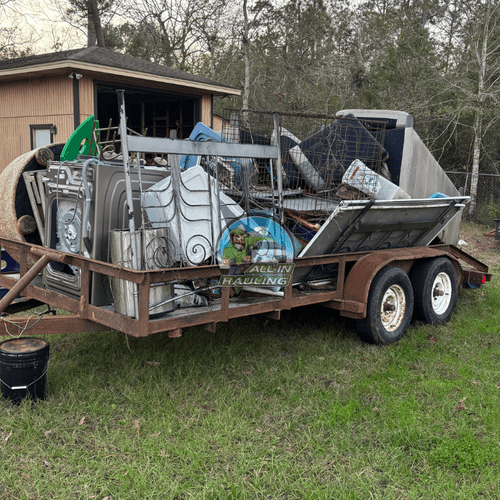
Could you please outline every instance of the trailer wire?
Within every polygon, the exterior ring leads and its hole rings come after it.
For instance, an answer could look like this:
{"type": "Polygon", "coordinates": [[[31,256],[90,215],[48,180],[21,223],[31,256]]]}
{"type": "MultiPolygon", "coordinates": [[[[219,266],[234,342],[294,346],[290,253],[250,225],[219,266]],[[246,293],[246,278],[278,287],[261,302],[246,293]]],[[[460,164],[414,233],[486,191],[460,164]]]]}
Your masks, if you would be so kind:
{"type": "Polygon", "coordinates": [[[55,315],[56,311],[52,309],[50,305],[48,305],[47,310],[38,314],[33,314],[29,316],[24,326],[23,327],[14,322],[9,320],[4,316],[4,312],[0,313],[0,319],[2,319],[4,323],[6,333],[11,337],[16,339],[21,337],[24,333],[26,331],[34,327],[37,323],[41,321],[42,317],[47,314],[55,315]],[[22,330],[17,336],[12,333],[8,330],[7,323],[8,323],[22,330]],[[30,320],[38,315],[38,318],[33,324],[29,325],[30,320]]]}

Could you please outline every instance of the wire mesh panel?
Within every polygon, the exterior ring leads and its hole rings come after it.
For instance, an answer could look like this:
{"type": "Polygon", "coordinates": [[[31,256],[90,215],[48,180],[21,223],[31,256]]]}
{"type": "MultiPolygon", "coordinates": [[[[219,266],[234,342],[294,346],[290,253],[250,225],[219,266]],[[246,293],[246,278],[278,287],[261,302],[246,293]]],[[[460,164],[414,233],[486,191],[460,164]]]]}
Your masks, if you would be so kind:
{"type": "MultiPolygon", "coordinates": [[[[478,176],[476,199],[477,204],[474,219],[483,223],[492,224],[494,219],[500,218],[500,174],[484,174],[480,173],[478,176]]],[[[446,173],[457,189],[462,189],[465,194],[470,194],[470,189],[472,174],[468,172],[447,171],[446,173]]]]}
{"type": "Polygon", "coordinates": [[[278,144],[280,152],[280,161],[260,160],[250,160],[246,165],[237,160],[219,159],[217,172],[222,191],[237,201],[245,210],[279,216],[298,237],[309,240],[342,199],[356,200],[375,197],[381,179],[390,177],[385,162],[387,155],[384,146],[386,122],[359,120],[352,116],[338,118],[321,115],[279,114],[279,133],[275,129],[271,113],[225,109],[220,140],[248,144],[278,144]],[[345,174],[356,159],[361,162],[362,170],[357,170],[350,179],[346,179],[345,174]],[[278,190],[280,176],[282,191],[278,190]]]}
{"type": "Polygon", "coordinates": [[[228,157],[186,154],[169,156],[171,176],[143,194],[143,207],[149,227],[169,227],[176,254],[175,260],[183,265],[197,265],[214,261],[215,246],[221,233],[233,220],[246,215],[259,215],[277,219],[291,231],[304,246],[310,241],[323,223],[342,200],[356,200],[376,197],[389,176],[385,162],[387,155],[384,146],[386,122],[360,120],[350,116],[339,118],[315,115],[282,114],[278,116],[272,113],[225,109],[221,130],[214,130],[199,122],[189,137],[193,141],[268,146],[277,146],[279,153],[277,159],[254,157],[228,157]]]}

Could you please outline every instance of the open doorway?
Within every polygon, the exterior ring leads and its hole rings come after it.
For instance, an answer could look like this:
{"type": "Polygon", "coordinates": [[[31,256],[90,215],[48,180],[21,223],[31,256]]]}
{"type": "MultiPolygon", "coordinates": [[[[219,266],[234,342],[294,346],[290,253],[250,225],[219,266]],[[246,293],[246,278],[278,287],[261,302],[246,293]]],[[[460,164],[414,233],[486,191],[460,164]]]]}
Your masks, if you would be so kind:
{"type": "Polygon", "coordinates": [[[127,121],[127,127],[140,134],[151,137],[171,137],[175,130],[175,137],[181,139],[188,138],[195,125],[200,121],[201,111],[201,96],[163,91],[149,88],[127,86],[101,82],[96,82],[95,87],[95,110],[100,127],[118,126],[119,120],[116,89],[125,89],[125,101],[127,121]]]}

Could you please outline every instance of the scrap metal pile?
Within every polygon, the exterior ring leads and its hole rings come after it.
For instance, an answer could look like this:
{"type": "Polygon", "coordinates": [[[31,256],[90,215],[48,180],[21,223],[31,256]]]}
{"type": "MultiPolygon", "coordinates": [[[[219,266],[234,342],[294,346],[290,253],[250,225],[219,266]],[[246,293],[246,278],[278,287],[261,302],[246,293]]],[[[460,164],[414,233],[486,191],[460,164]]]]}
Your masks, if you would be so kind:
{"type": "MultiPolygon", "coordinates": [[[[216,131],[199,122],[188,139],[194,142],[232,144],[241,149],[241,156],[209,154],[180,153],[174,149],[166,151],[175,141],[127,136],[122,132],[121,150],[100,147],[97,139],[92,149],[74,159],[64,159],[61,145],[50,146],[45,169],[34,151],[17,159],[2,174],[3,179],[11,178],[0,197],[13,200],[0,223],[10,238],[40,244],[50,248],[138,270],[150,270],[223,263],[223,253],[230,231],[241,230],[258,242],[251,260],[276,261],[316,255],[428,245],[436,240],[456,243],[460,214],[468,199],[459,194],[415,133],[410,115],[400,112],[344,111],[333,117],[243,112],[227,110],[222,130],[216,131]],[[253,156],[244,149],[247,145],[263,147],[253,156]],[[146,165],[147,157],[159,153],[155,166],[146,165]],[[271,146],[277,155],[265,155],[271,146]]],[[[201,281],[157,283],[150,291],[151,314],[165,314],[179,307],[205,306],[217,298],[217,282],[206,278],[201,281]]],[[[138,307],[133,283],[92,273],[91,303],[134,317],[138,307]]],[[[79,268],[52,262],[43,271],[44,287],[79,298],[82,284],[79,268]]],[[[335,286],[336,268],[313,266],[294,270],[293,284],[310,285],[319,282],[335,286]]],[[[280,287],[265,287],[257,293],[281,294],[280,287]]]]}

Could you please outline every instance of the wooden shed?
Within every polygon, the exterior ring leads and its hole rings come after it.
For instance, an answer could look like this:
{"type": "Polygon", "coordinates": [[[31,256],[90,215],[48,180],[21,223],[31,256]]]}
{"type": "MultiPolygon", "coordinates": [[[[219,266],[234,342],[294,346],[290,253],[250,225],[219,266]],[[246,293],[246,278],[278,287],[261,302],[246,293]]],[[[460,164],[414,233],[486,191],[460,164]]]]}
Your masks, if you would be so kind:
{"type": "Polygon", "coordinates": [[[212,80],[95,46],[86,48],[0,61],[0,172],[16,157],[34,148],[53,142],[64,142],[84,119],[93,114],[99,121],[100,126],[118,125],[117,89],[125,89],[126,110],[129,128],[144,135],[167,138],[174,129],[178,138],[187,138],[198,121],[213,127],[213,96],[240,95],[240,90],[222,84],[212,80]]]}

